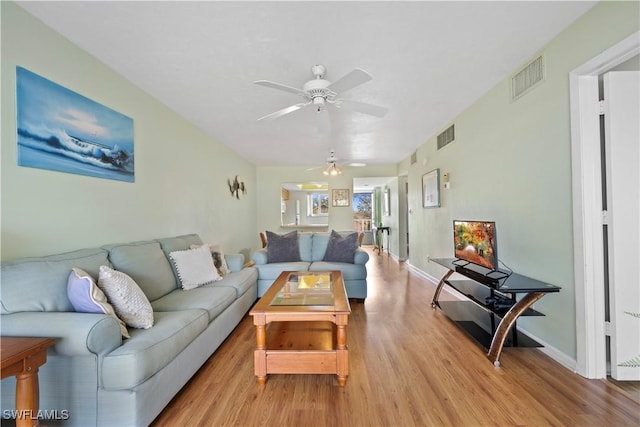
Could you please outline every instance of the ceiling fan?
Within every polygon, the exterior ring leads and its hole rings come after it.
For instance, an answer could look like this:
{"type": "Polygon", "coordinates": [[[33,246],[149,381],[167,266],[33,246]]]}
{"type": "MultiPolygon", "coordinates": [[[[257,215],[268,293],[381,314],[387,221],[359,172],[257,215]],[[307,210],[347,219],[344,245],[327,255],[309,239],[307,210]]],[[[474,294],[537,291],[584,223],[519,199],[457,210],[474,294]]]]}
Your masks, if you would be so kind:
{"type": "Polygon", "coordinates": [[[323,79],[326,69],[323,65],[313,65],[311,69],[314,78],[304,84],[302,89],[300,89],[279,83],[266,80],[257,80],[254,84],[285,91],[301,96],[304,101],[282,109],[262,117],[257,120],[274,119],[311,105],[318,112],[323,111],[327,105],[333,105],[338,108],[342,108],[382,118],[387,112],[386,108],[374,105],[340,98],[340,94],[372,79],[372,76],[362,69],[356,69],[334,82],[323,79]]]}
{"type": "MultiPolygon", "coordinates": [[[[323,172],[324,175],[335,176],[341,174],[342,172],[338,165],[345,163],[344,161],[335,156],[335,149],[331,149],[329,157],[325,161],[326,165],[327,165],[323,172]]],[[[348,162],[347,164],[350,166],[359,167],[366,166],[366,164],[357,162],[348,162]]],[[[314,170],[319,169],[325,167],[315,167],[307,170],[314,170]]]]}

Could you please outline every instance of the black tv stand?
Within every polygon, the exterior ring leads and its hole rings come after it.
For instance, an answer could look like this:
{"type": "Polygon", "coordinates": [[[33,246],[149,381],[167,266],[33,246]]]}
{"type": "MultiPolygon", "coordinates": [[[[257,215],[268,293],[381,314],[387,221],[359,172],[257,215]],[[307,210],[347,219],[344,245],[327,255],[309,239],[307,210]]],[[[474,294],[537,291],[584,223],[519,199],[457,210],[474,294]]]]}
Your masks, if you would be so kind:
{"type": "Polygon", "coordinates": [[[499,286],[499,279],[488,276],[488,273],[484,273],[468,268],[465,266],[456,265],[455,271],[459,273],[475,280],[486,285],[494,287],[499,286]]]}
{"type": "Polygon", "coordinates": [[[560,287],[546,283],[515,273],[491,270],[487,272],[485,268],[472,264],[460,265],[458,259],[430,259],[448,270],[438,284],[431,304],[433,308],[439,307],[444,313],[489,350],[487,356],[495,366],[500,366],[499,359],[504,346],[540,347],[540,344],[517,329],[516,322],[520,316],[545,316],[531,307],[534,303],[548,293],[560,291],[560,287]],[[438,301],[443,285],[449,286],[465,296],[468,300],[460,301],[438,301]],[[448,280],[455,272],[471,280],[448,280]],[[488,276],[493,273],[500,273],[504,276],[498,278],[488,276]],[[525,294],[518,299],[518,294],[525,294]]]}

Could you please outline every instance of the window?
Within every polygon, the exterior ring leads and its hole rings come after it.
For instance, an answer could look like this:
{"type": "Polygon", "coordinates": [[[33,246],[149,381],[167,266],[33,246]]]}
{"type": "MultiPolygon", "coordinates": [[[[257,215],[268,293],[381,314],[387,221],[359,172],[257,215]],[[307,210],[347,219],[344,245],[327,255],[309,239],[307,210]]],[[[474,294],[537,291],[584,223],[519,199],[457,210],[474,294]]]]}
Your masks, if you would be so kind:
{"type": "Polygon", "coordinates": [[[308,194],[308,208],[309,216],[315,217],[316,216],[328,216],[329,208],[329,196],[328,192],[313,192],[308,194]]]}

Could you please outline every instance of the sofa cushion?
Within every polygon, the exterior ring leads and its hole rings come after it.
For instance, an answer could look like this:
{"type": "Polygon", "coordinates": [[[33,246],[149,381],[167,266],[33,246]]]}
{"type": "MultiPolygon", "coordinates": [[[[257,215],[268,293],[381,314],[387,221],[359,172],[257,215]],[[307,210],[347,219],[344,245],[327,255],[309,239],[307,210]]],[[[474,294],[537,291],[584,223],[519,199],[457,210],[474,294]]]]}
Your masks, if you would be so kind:
{"type": "Polygon", "coordinates": [[[353,263],[355,250],[357,246],[357,238],[358,236],[356,232],[350,233],[345,235],[341,235],[332,230],[327,248],[322,261],[331,262],[338,262],[353,263]]]}
{"type": "Polygon", "coordinates": [[[67,287],[67,295],[76,312],[87,313],[102,313],[113,317],[118,321],[122,336],[129,339],[129,335],[125,323],[117,316],[113,307],[108,301],[104,293],[97,285],[94,279],[84,271],[74,267],[69,275],[67,287]]]}
{"type": "Polygon", "coordinates": [[[267,257],[269,263],[292,262],[300,261],[300,255],[298,241],[298,234],[296,230],[289,233],[282,235],[277,234],[270,231],[266,231],[267,237],[267,257]]]}
{"type": "Polygon", "coordinates": [[[311,264],[309,268],[310,271],[330,271],[337,270],[342,272],[343,280],[359,280],[366,279],[367,275],[367,271],[363,265],[337,262],[329,262],[319,261],[311,264]]]}
{"type": "MultiPolygon", "coordinates": [[[[165,367],[199,335],[203,332],[209,323],[206,311],[202,310],[180,310],[182,311],[161,312],[155,313],[155,324],[153,328],[147,329],[134,329],[130,331],[131,338],[104,358],[102,364],[101,381],[104,389],[131,389],[142,383],[165,367]]],[[[175,292],[184,292],[180,290],[175,292]]]]}
{"type": "Polygon", "coordinates": [[[302,232],[298,234],[298,242],[300,258],[301,261],[312,262],[312,240],[315,233],[309,232],[302,232]]]}
{"type": "Polygon", "coordinates": [[[312,251],[311,262],[322,261],[324,257],[325,252],[329,242],[330,234],[322,232],[317,232],[319,233],[314,233],[312,241],[312,251]]]}
{"type": "Polygon", "coordinates": [[[167,256],[173,251],[190,249],[192,245],[202,245],[203,242],[197,234],[187,234],[189,235],[184,235],[159,239],[157,240],[160,244],[163,250],[167,256]]]}
{"type": "Polygon", "coordinates": [[[2,283],[1,302],[1,310],[3,314],[25,311],[53,311],[58,312],[75,311],[67,296],[66,290],[69,274],[72,268],[78,267],[94,277],[98,276],[100,266],[109,264],[107,251],[99,248],[95,248],[36,258],[26,258],[14,261],[3,262],[0,271],[2,283]]]}
{"type": "Polygon", "coordinates": [[[257,282],[258,274],[256,267],[248,267],[239,271],[225,275],[222,280],[214,282],[206,286],[219,287],[227,287],[235,289],[237,298],[245,294],[257,282]]]}
{"type": "MultiPolygon", "coordinates": [[[[202,241],[197,234],[187,234],[189,235],[184,235],[173,237],[158,239],[158,241],[167,259],[169,259],[169,254],[174,251],[190,249],[192,245],[201,245],[202,241]]],[[[176,285],[180,283],[180,282],[174,263],[169,263],[173,271],[176,285]]]]}
{"type": "Polygon", "coordinates": [[[114,308],[117,315],[129,326],[136,328],[140,328],[147,329],[153,326],[154,320],[152,308],[146,296],[132,278],[123,272],[117,271],[105,266],[101,266],[98,281],[98,285],[103,291],[114,308]]]}
{"type": "Polygon", "coordinates": [[[175,265],[181,285],[184,290],[189,290],[208,283],[221,279],[212,259],[209,247],[205,245],[195,249],[174,251],[169,254],[171,259],[175,265]]]}
{"type": "Polygon", "coordinates": [[[146,241],[124,244],[108,245],[103,248],[109,250],[109,257],[114,269],[125,273],[133,279],[140,287],[150,301],[152,301],[168,293],[177,288],[177,283],[171,266],[158,241],[146,241]]]}
{"type": "Polygon", "coordinates": [[[198,309],[207,310],[209,323],[213,320],[225,309],[235,301],[236,297],[236,289],[229,287],[214,287],[210,285],[206,285],[187,291],[179,289],[168,294],[153,302],[152,306],[155,312],[178,311],[192,309],[198,309]]]}
{"type": "Polygon", "coordinates": [[[259,273],[259,279],[264,280],[275,280],[279,275],[283,271],[308,271],[311,263],[307,262],[299,261],[300,262],[277,263],[260,264],[256,264],[255,267],[259,273]]]}

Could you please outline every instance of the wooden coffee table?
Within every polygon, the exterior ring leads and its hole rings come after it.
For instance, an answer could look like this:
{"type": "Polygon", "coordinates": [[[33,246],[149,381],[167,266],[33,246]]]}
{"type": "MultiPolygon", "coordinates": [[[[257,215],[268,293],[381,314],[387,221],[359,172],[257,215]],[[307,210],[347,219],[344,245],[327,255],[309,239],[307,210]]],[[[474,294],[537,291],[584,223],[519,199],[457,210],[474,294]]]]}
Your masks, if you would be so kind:
{"type": "Polygon", "coordinates": [[[36,426],[40,423],[38,421],[39,397],[38,368],[46,362],[46,354],[47,348],[55,344],[55,340],[50,338],[26,337],[0,337],[0,372],[3,379],[9,376],[16,376],[16,427],[36,426]]]}
{"type": "Polygon", "coordinates": [[[341,272],[337,271],[311,272],[307,271],[297,272],[284,271],[276,280],[250,312],[256,329],[256,348],[254,352],[255,374],[260,385],[264,385],[268,374],[336,374],[340,386],[345,386],[348,374],[347,321],[351,311],[345,289],[341,272]]]}

